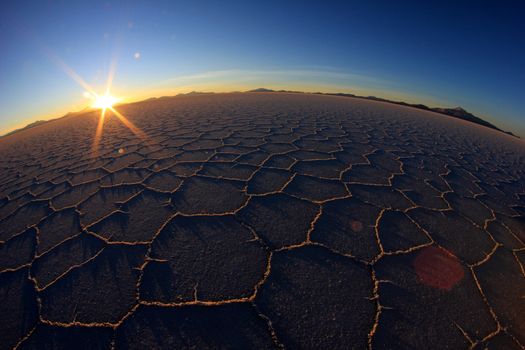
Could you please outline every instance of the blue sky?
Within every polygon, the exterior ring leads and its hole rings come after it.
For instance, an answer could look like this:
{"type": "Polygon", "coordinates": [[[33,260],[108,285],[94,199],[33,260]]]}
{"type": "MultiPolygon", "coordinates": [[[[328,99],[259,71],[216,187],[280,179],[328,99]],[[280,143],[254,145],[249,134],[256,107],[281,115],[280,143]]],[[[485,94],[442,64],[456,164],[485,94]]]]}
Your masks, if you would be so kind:
{"type": "Polygon", "coordinates": [[[165,2],[103,1],[5,1],[0,4],[0,134],[38,119],[48,119],[89,106],[91,102],[83,96],[85,89],[67,74],[66,64],[98,92],[102,94],[112,61],[116,67],[112,93],[128,101],[192,90],[230,91],[262,86],[292,89],[353,92],[442,106],[461,106],[501,127],[525,136],[525,20],[525,2],[480,2],[470,5],[465,2],[381,1],[313,2],[305,1],[223,2],[169,1],[165,2]]]}

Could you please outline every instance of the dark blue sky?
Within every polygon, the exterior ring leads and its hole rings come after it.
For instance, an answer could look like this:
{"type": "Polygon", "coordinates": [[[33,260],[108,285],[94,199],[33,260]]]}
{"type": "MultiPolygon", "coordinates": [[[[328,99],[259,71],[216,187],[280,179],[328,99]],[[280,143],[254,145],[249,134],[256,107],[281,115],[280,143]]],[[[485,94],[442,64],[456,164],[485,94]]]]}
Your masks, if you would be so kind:
{"type": "Polygon", "coordinates": [[[206,2],[60,1],[10,1],[0,3],[0,133],[34,119],[56,117],[69,110],[79,109],[91,103],[83,95],[85,89],[69,76],[63,62],[73,70],[98,92],[103,91],[112,58],[117,63],[112,92],[128,100],[194,89],[224,91],[262,86],[308,90],[347,91],[446,106],[461,106],[509,130],[525,135],[525,2],[436,2],[430,5],[427,1],[287,2],[206,2]]]}

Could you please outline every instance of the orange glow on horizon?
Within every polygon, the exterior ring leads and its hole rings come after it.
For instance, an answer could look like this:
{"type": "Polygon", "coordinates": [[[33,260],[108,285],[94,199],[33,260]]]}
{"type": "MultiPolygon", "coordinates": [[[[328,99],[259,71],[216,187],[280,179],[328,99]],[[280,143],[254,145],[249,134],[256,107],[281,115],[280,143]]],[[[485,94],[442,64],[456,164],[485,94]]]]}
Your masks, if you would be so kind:
{"type": "Polygon", "coordinates": [[[111,94],[107,94],[105,95],[96,97],[94,102],[92,105],[93,108],[105,109],[114,107],[112,106],[121,100],[120,99],[110,95],[111,94]]]}
{"type": "Polygon", "coordinates": [[[120,121],[138,137],[143,140],[148,141],[147,135],[113,107],[118,102],[122,100],[113,96],[110,93],[116,70],[116,66],[117,60],[114,54],[111,60],[108,75],[106,82],[105,93],[99,96],[95,91],[74,69],[69,66],[57,55],[49,48],[42,46],[45,53],[52,62],[60,68],[73,80],[84,89],[84,97],[94,100],[91,107],[101,109],[101,113],[99,119],[95,134],[92,149],[93,156],[98,156],[98,149],[102,138],[104,125],[107,115],[108,109],[116,115],[120,121]]]}

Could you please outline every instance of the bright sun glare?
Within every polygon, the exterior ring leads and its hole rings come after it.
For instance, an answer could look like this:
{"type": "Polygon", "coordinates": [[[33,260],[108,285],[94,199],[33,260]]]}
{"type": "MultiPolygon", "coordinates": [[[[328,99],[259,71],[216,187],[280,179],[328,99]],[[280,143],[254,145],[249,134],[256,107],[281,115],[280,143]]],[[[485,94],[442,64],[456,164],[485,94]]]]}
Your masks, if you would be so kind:
{"type": "Polygon", "coordinates": [[[120,100],[119,99],[108,94],[102,96],[98,96],[92,106],[94,108],[105,109],[110,108],[116,103],[120,100]]]}

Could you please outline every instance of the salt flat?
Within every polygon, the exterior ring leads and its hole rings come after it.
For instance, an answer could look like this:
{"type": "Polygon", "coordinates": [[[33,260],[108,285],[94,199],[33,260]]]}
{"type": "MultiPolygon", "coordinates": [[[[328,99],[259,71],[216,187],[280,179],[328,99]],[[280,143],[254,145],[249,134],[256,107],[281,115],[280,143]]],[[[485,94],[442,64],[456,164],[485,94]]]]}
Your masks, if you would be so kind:
{"type": "Polygon", "coordinates": [[[97,148],[94,143],[100,113],[95,111],[47,123],[0,140],[0,348],[281,348],[498,348],[523,348],[525,341],[525,142],[479,125],[412,108],[354,98],[286,93],[246,93],[181,96],[118,106],[118,110],[136,126],[135,133],[109,112],[97,148]]]}

